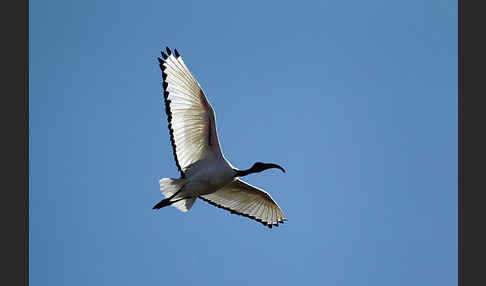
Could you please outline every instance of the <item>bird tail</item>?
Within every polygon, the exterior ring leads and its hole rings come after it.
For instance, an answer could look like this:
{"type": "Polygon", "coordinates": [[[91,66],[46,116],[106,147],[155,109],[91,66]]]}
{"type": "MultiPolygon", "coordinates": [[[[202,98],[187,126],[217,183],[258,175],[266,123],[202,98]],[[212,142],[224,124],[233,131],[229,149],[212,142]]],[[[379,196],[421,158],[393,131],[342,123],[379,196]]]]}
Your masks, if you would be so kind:
{"type": "Polygon", "coordinates": [[[186,183],[186,179],[180,179],[164,178],[159,181],[161,193],[167,198],[154,205],[153,209],[159,209],[163,207],[171,205],[175,207],[184,212],[186,212],[191,208],[194,203],[196,199],[196,197],[186,198],[179,196],[180,192],[186,183]]]}

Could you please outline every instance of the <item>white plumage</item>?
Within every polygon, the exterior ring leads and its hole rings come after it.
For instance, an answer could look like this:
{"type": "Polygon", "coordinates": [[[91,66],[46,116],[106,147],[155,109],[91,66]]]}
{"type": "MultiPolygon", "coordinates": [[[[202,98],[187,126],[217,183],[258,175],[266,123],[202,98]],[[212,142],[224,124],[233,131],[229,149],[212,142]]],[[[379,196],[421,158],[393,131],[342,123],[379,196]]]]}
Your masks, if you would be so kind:
{"type": "Polygon", "coordinates": [[[180,179],[165,178],[160,180],[160,190],[166,198],[157,204],[153,209],[157,209],[171,205],[186,213],[198,198],[216,206],[258,221],[270,228],[284,222],[286,219],[281,209],[268,193],[243,181],[239,177],[271,168],[278,168],[285,172],[283,168],[275,164],[269,164],[257,162],[249,170],[237,170],[229,163],[223,155],[218,140],[214,111],[198,82],[193,76],[176,50],[172,51],[167,47],[167,54],[162,52],[163,59],[158,58],[162,72],[164,95],[169,130],[175,161],[181,175],[180,179]]]}

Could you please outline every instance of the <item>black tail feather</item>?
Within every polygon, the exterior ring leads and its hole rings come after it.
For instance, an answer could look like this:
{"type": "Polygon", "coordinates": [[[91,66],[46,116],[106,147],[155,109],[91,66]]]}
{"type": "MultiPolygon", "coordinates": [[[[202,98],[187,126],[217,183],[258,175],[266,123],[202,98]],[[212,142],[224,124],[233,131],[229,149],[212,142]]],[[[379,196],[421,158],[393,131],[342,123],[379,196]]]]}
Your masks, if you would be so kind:
{"type": "Polygon", "coordinates": [[[168,198],[165,198],[167,199],[164,199],[155,205],[152,209],[158,209],[162,208],[166,206],[168,206],[177,201],[172,201],[168,198]]]}
{"type": "Polygon", "coordinates": [[[164,199],[155,205],[152,209],[159,209],[172,204],[181,200],[185,199],[186,198],[177,199],[172,201],[172,199],[182,191],[183,187],[181,189],[176,192],[168,198],[164,199]]]}
{"type": "Polygon", "coordinates": [[[170,200],[176,195],[174,193],[174,195],[161,201],[155,205],[152,209],[158,209],[162,208],[166,206],[168,206],[179,201],[186,199],[187,198],[182,198],[174,200],[170,200]]]}

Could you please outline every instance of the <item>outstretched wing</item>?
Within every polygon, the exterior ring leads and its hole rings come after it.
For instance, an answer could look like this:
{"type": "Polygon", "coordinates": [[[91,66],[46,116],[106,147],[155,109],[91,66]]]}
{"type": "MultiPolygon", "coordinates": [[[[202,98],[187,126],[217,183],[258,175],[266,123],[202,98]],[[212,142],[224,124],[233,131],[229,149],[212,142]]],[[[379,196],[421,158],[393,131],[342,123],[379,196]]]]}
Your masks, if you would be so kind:
{"type": "Polygon", "coordinates": [[[176,164],[183,179],[185,176],[185,172],[190,165],[202,159],[214,159],[221,155],[221,151],[218,139],[215,122],[215,117],[213,109],[196,79],[193,76],[183,61],[177,50],[174,50],[174,55],[168,47],[167,54],[161,52],[163,59],[159,58],[158,59],[162,73],[164,96],[166,109],[166,113],[168,117],[168,126],[176,164]]]}
{"type": "Polygon", "coordinates": [[[255,220],[270,228],[284,222],[286,219],[281,209],[268,193],[241,180],[237,179],[228,185],[217,191],[208,195],[198,196],[203,200],[215,206],[228,210],[233,213],[244,216],[255,220]]]}

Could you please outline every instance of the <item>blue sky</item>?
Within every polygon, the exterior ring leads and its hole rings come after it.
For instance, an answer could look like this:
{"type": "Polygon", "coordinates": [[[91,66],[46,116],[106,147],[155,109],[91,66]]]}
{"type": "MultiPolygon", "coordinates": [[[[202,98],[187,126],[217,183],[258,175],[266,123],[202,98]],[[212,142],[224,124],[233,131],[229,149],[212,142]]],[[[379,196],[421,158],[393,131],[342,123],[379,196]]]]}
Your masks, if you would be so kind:
{"type": "Polygon", "coordinates": [[[457,285],[457,1],[240,1],[45,1],[30,1],[30,285],[370,285],[457,285]],[[269,192],[285,212],[289,222],[270,230],[253,221],[229,213],[199,200],[187,214],[170,207],[155,212],[151,207],[162,198],[157,179],[178,176],[171,149],[161,93],[161,74],[155,58],[165,46],[177,48],[205,91],[216,112],[218,132],[224,155],[235,166],[244,170],[256,161],[281,163],[288,173],[271,170],[244,178],[269,192]]]}

